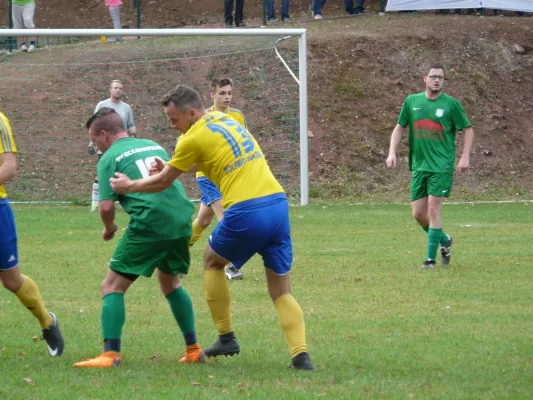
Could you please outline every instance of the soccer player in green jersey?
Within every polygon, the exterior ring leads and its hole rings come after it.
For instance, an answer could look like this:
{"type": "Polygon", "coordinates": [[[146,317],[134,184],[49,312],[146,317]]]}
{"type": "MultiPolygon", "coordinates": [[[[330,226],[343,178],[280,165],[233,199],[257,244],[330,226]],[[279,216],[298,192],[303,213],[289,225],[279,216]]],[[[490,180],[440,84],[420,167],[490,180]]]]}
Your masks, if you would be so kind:
{"type": "Polygon", "coordinates": [[[96,358],[73,364],[77,367],[102,368],[117,366],[121,363],[120,353],[122,328],[125,322],[125,309],[124,294],[139,276],[150,277],[156,268],[161,290],[168,300],[171,309],[184,337],[186,346],[185,356],[179,362],[201,362],[205,356],[197,343],[192,303],[188,294],[181,285],[179,274],[187,274],[190,265],[189,246],[193,206],[180,182],[175,180],[165,191],[153,194],[135,193],[120,196],[111,189],[109,180],[118,171],[133,179],[137,179],[150,176],[148,170],[155,159],[168,160],[168,154],[159,144],[148,140],[130,138],[126,132],[120,115],[113,109],[105,107],[95,113],[88,121],[86,125],[92,140],[103,154],[98,164],[98,177],[100,182],[99,205],[100,216],[104,224],[103,239],[107,241],[113,238],[118,228],[114,221],[115,213],[114,203],[117,199],[131,218],[129,224],[110,261],[107,275],[102,285],[103,304],[102,311],[102,330],[104,342],[104,353],[96,358]]]}
{"type": "Polygon", "coordinates": [[[422,266],[423,269],[434,269],[436,265],[436,257],[440,243],[441,265],[449,264],[451,256],[452,237],[443,231],[441,210],[444,199],[449,196],[452,186],[454,170],[461,173],[469,169],[469,157],[473,140],[474,132],[462,106],[458,100],[442,92],[444,81],[444,68],[440,65],[433,65],[424,79],[426,86],[425,92],[408,96],[404,103],[396,126],[392,132],[389,153],[386,163],[389,168],[395,168],[397,164],[396,152],[404,132],[409,128],[409,168],[412,173],[411,190],[412,215],[428,234],[428,243],[426,260],[422,266]],[[454,168],[456,150],[455,145],[456,131],[464,131],[464,141],[462,154],[456,167],[454,168]]]}
{"type": "Polygon", "coordinates": [[[262,255],[269,294],[276,309],[292,357],[291,368],[309,371],[314,370],[307,347],[303,311],[291,293],[291,275],[293,252],[289,218],[289,207],[285,192],[272,173],[259,145],[251,133],[226,114],[219,112],[207,112],[200,96],[194,89],[184,85],[179,85],[163,99],[164,111],[173,128],[183,133],[176,146],[172,159],[166,165],[159,160],[150,167],[151,177],[134,180],[118,171],[111,180],[111,187],[118,193],[155,193],[167,190],[180,175],[191,170],[194,165],[219,188],[223,196],[224,217],[210,235],[204,254],[204,282],[206,298],[219,338],[205,350],[206,357],[231,356],[240,353],[240,346],[232,326],[230,290],[223,269],[230,261],[238,270],[256,253],[262,255]]]}

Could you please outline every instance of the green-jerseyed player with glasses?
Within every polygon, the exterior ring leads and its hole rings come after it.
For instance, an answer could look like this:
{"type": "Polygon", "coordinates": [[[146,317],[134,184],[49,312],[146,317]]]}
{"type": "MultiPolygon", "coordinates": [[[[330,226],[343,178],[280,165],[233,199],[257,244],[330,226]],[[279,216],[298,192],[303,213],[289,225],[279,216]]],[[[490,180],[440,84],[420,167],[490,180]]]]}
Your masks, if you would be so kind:
{"type": "Polygon", "coordinates": [[[441,265],[449,264],[451,256],[452,237],[443,231],[441,210],[444,199],[450,195],[454,171],[463,172],[469,168],[469,159],[474,133],[473,129],[460,102],[454,98],[442,92],[445,77],[443,65],[432,65],[424,79],[426,91],[408,96],[404,102],[396,126],[392,132],[389,153],[386,163],[389,168],[395,168],[397,164],[397,150],[403,134],[409,128],[409,168],[412,172],[411,189],[411,202],[413,216],[428,234],[428,243],[426,260],[422,266],[423,269],[434,269],[436,265],[436,256],[440,245],[441,265]],[[455,139],[457,131],[464,131],[464,141],[462,153],[456,167],[454,168],[456,150],[455,139]]]}

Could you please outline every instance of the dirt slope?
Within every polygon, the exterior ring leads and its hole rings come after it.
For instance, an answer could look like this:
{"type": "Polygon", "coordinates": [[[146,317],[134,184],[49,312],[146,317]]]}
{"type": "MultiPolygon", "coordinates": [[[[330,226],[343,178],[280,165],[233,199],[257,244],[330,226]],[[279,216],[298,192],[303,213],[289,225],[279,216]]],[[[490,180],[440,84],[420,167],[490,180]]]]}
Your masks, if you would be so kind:
{"type": "MultiPolygon", "coordinates": [[[[504,198],[533,195],[533,94],[533,18],[457,16],[436,16],[430,13],[378,15],[333,18],[314,23],[305,14],[307,3],[292,2],[294,21],[290,26],[306,27],[309,33],[309,124],[314,137],[310,139],[312,196],[329,197],[355,196],[360,197],[397,196],[405,200],[408,177],[406,162],[402,161],[397,171],[390,171],[384,167],[389,137],[404,99],[407,95],[424,90],[422,76],[428,64],[439,60],[447,66],[448,72],[445,90],[462,102],[475,129],[476,135],[471,162],[472,172],[456,177],[455,196],[485,195],[504,198]],[[517,52],[515,48],[518,43],[524,51],[517,52]]],[[[56,2],[50,0],[42,8],[40,26],[60,27],[108,27],[107,12],[101,1],[93,1],[83,7],[75,0],[52,12],[56,2]],[[65,19],[63,24],[57,17],[58,9],[65,19]]],[[[162,0],[151,0],[151,9],[146,11],[145,18],[156,26],[178,26],[190,20],[190,15],[199,15],[208,27],[221,25],[218,2],[194,1],[184,5],[165,6],[162,0]],[[179,17],[166,18],[166,9],[175,9],[179,17]]],[[[252,23],[260,23],[260,2],[246,2],[247,13],[252,23]]],[[[341,3],[330,2],[326,8],[331,14],[342,15],[341,3]]],[[[132,12],[126,3],[126,21],[134,21],[132,12]]],[[[401,157],[407,156],[407,148],[404,142],[401,157]]],[[[377,8],[377,2],[369,2],[370,8],[377,8]]],[[[247,104],[238,104],[245,111],[247,104]]],[[[457,143],[461,146],[460,134],[457,143]]]]}

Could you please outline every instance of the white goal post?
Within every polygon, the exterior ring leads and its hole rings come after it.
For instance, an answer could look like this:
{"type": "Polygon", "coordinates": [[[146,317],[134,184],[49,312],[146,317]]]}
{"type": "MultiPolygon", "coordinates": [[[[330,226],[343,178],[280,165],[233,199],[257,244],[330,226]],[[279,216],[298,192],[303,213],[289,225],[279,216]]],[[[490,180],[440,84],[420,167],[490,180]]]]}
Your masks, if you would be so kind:
{"type": "Polygon", "coordinates": [[[298,98],[299,108],[299,145],[300,155],[299,159],[300,169],[300,206],[309,204],[308,161],[308,115],[307,92],[307,42],[306,29],[266,29],[260,28],[258,29],[122,29],[118,30],[110,29],[0,29],[0,38],[24,36],[25,37],[91,37],[96,38],[104,36],[109,37],[125,36],[150,37],[209,36],[232,37],[241,37],[248,36],[280,38],[293,37],[298,39],[298,66],[297,77],[277,51],[275,55],[295,80],[299,88],[298,98]]]}

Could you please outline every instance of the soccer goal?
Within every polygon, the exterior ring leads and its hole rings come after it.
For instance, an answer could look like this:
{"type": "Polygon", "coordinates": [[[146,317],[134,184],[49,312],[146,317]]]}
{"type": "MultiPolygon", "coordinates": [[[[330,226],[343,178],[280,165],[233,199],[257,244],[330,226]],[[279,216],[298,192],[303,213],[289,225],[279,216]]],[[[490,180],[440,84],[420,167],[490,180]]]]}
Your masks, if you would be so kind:
{"type": "MultiPolygon", "coordinates": [[[[215,78],[230,77],[234,83],[231,107],[240,110],[245,116],[248,129],[259,142],[274,173],[292,199],[302,205],[308,204],[308,152],[306,29],[170,29],[108,30],[51,29],[47,30],[0,30],[0,109],[11,121],[18,148],[19,174],[7,187],[10,200],[24,202],[78,202],[89,201],[97,163],[96,156],[87,153],[89,140],[85,124],[99,102],[110,97],[110,85],[113,80],[120,80],[123,86],[122,101],[131,106],[137,136],[160,142],[171,154],[176,142],[176,132],[172,131],[160,104],[161,97],[179,82],[195,87],[202,95],[206,106],[212,106],[210,82],[215,78]],[[18,49],[24,37],[36,36],[37,51],[28,53],[18,49]]],[[[191,198],[197,198],[198,194],[193,175],[185,175],[182,180],[191,198]]]]}

